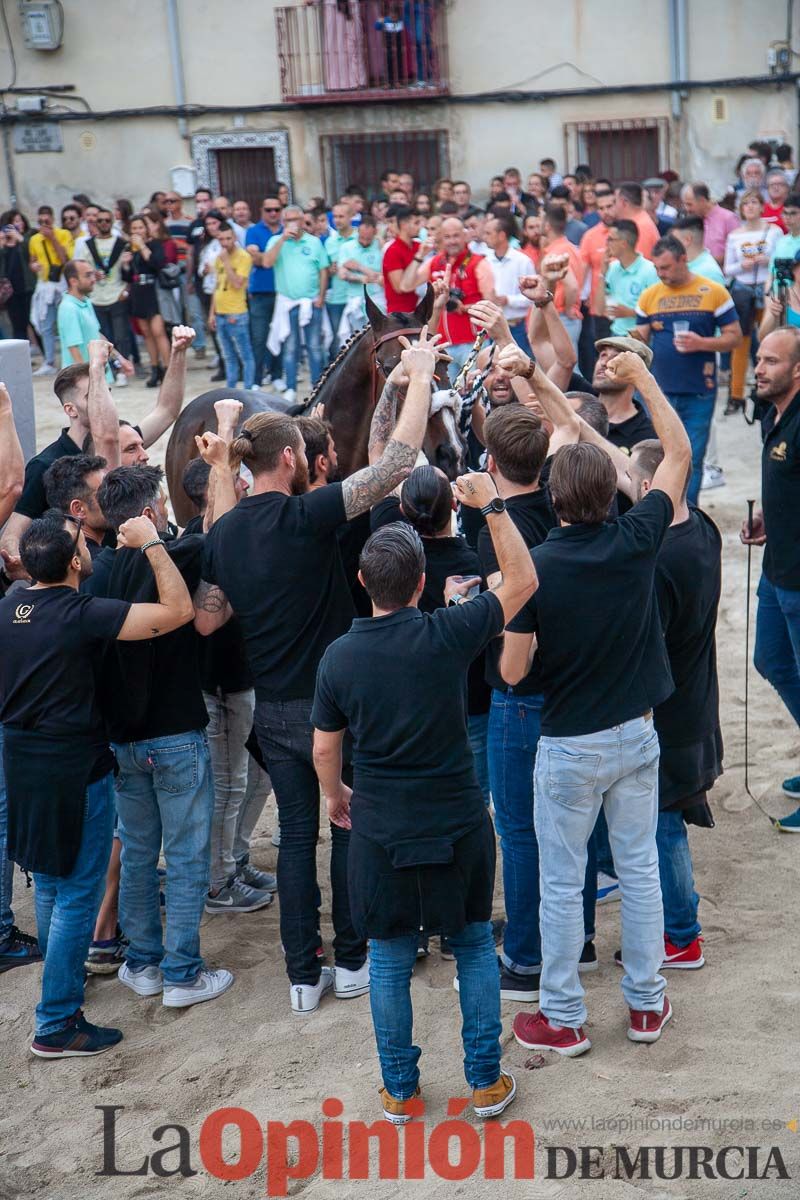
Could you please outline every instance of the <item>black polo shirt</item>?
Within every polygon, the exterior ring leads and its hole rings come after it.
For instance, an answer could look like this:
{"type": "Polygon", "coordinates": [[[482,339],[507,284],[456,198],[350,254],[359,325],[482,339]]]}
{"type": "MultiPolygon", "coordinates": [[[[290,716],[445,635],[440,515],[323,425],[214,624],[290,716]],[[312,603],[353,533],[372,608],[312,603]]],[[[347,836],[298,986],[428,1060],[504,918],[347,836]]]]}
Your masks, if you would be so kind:
{"type": "Polygon", "coordinates": [[[226,595],[241,625],[257,701],[278,701],[313,697],[317,666],[328,645],[349,629],[355,611],[344,571],[336,530],[347,521],[340,482],[297,496],[290,496],[278,491],[247,496],[213,524],[205,539],[202,575],[205,580],[218,585],[226,595]]]}
{"type": "Polygon", "coordinates": [[[22,492],[15,508],[16,512],[33,520],[41,517],[48,508],[43,479],[48,468],[58,459],[65,456],[78,455],[82,453],[81,447],[70,437],[68,429],[63,429],[58,439],[29,460],[26,466],[22,492]]]}
{"type": "Polygon", "coordinates": [[[620,449],[629,454],[633,447],[638,443],[644,440],[656,438],[657,434],[653,425],[647,413],[641,403],[634,398],[632,402],[637,411],[635,415],[620,423],[610,423],[607,440],[620,449]]]}
{"type": "Polygon", "coordinates": [[[512,632],[537,633],[543,689],[542,735],[553,737],[576,737],[601,731],[642,715],[669,696],[674,688],[659,618],[654,586],[656,558],[674,511],[668,494],[656,489],[616,521],[599,524],[579,524],[551,529],[546,541],[532,551],[540,586],[507,628],[512,632]]]}
{"type": "MultiPolygon", "coordinates": [[[[507,512],[530,550],[544,542],[556,522],[547,489],[540,487],[535,491],[510,497],[506,501],[507,512]]],[[[499,638],[489,644],[486,655],[486,679],[490,687],[505,692],[510,689],[500,674],[499,663],[503,643],[499,638]]],[[[487,579],[500,569],[488,528],[484,528],[479,535],[478,548],[482,572],[487,579]]],[[[536,653],[529,674],[511,689],[518,695],[540,695],[542,690],[539,659],[536,653]]]]}
{"type": "Polygon", "coordinates": [[[470,663],[503,628],[502,606],[494,593],[486,592],[466,603],[424,614],[416,608],[404,608],[387,616],[354,620],[351,630],[328,648],[320,664],[311,721],[316,728],[333,733],[348,727],[353,738],[354,795],[351,814],[353,831],[389,849],[402,842],[408,852],[405,865],[411,865],[420,842],[430,839],[456,839],[485,821],[485,807],[468,738],[465,678],[470,663]]]}
{"type": "Polygon", "coordinates": [[[774,586],[791,590],[800,590],[800,393],[798,391],[779,420],[774,406],[770,408],[762,424],[764,439],[762,457],[762,504],[767,538],[763,560],[763,573],[774,586]]]}

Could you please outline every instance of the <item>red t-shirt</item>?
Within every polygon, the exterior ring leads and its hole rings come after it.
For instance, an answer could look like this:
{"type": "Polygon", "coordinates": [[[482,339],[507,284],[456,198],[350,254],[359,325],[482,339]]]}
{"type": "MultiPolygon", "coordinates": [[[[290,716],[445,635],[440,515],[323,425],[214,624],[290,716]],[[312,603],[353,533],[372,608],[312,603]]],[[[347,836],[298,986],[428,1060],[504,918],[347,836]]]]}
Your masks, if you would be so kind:
{"type": "Polygon", "coordinates": [[[419,299],[415,291],[407,292],[398,292],[391,285],[389,273],[397,270],[404,271],[420,249],[420,243],[414,240],[410,245],[397,237],[387,248],[384,255],[382,268],[388,313],[398,312],[407,313],[414,312],[419,299]]]}
{"type": "Polygon", "coordinates": [[[780,228],[784,234],[789,232],[783,218],[783,213],[784,205],[774,206],[768,202],[764,204],[763,213],[764,219],[780,228]]]}

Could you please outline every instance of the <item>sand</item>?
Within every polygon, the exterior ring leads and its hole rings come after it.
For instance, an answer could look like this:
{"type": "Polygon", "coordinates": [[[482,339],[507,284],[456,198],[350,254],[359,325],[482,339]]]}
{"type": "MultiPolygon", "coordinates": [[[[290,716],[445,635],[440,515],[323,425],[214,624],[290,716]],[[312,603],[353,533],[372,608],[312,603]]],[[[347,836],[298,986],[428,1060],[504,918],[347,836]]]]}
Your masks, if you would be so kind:
{"type": "MultiPolygon", "coordinates": [[[[536,1136],[536,1181],[484,1181],[481,1171],[460,1183],[439,1178],[429,1166],[424,1180],[379,1180],[373,1163],[370,1184],[322,1178],[320,1172],[289,1184],[290,1194],[314,1197],[479,1196],[613,1200],[635,1197],[794,1197],[800,1194],[800,1134],[786,1125],[800,1116],[797,1083],[798,938],[796,932],[797,839],[777,834],[743,790],[746,553],[737,536],[747,497],[759,495],[759,435],[739,418],[718,419],[718,436],[728,485],[703,497],[724,535],[724,580],[718,634],[726,772],[711,796],[718,827],[691,831],[707,963],[703,971],[667,973],[675,1017],[657,1046],[633,1046],[625,1037],[627,1016],[612,955],[619,944],[619,904],[597,908],[599,971],[585,977],[592,1051],[578,1060],[547,1056],[543,1068],[525,1070],[532,1056],[516,1044],[509,1029],[519,1006],[503,1003],[505,1063],[517,1076],[519,1097],[506,1116],[530,1123],[536,1136]],[[760,1171],[771,1146],[778,1146],[792,1179],[691,1180],[685,1176],[674,1180],[546,1178],[548,1146],[600,1146],[606,1172],[614,1171],[614,1146],[760,1146],[760,1171]],[[619,1128],[624,1121],[669,1122],[674,1128],[619,1128]],[[548,1123],[586,1120],[582,1133],[548,1123]]],[[[267,1191],[263,1158],[249,1179],[224,1183],[203,1169],[198,1148],[199,1129],[207,1115],[224,1105],[248,1109],[260,1123],[303,1120],[322,1126],[321,1103],[328,1096],[342,1101],[344,1122],[377,1118],[379,1076],[367,998],[343,1003],[327,996],[316,1016],[292,1018],[280,948],[277,906],[248,916],[205,916],[201,944],[208,963],[235,971],[235,986],[216,1002],[176,1012],[134,995],[111,978],[89,983],[85,1007],[90,1020],[122,1027],[125,1041],[101,1058],[42,1062],[28,1053],[40,977],[39,966],[7,973],[0,981],[0,1199],[32,1196],[55,1200],[143,1197],[256,1197],[267,1191]],[[118,1106],[117,1168],[132,1171],[150,1154],[178,1141],[173,1130],[153,1142],[155,1128],[176,1122],[188,1129],[193,1177],[103,1176],[102,1106],[118,1106]]],[[[434,951],[416,970],[412,990],[429,1131],[445,1117],[448,1098],[467,1096],[461,1065],[458,1002],[452,987],[454,968],[434,951]]],[[[798,769],[798,731],[771,689],[750,669],[751,785],[771,813],[782,816],[793,807],[780,791],[780,780],[798,769]]],[[[47,380],[36,381],[40,447],[52,439],[61,419],[47,380]]],[[[256,835],[253,858],[258,866],[274,870],[277,852],[269,842],[275,812],[270,800],[256,835]]],[[[139,384],[117,395],[122,413],[136,417],[149,409],[154,395],[139,384]]],[[[34,929],[32,894],[17,875],[14,906],[20,927],[34,929]]],[[[330,900],[325,871],[329,840],[320,842],[324,940],[330,949],[330,900]]],[[[205,389],[208,376],[198,362],[191,368],[190,395],[205,389]]],[[[761,551],[753,551],[753,592],[758,579],[761,551]]],[[[166,1155],[162,1168],[175,1170],[179,1156],[166,1155]]],[[[466,1124],[483,1136],[468,1110],[466,1124]]]]}

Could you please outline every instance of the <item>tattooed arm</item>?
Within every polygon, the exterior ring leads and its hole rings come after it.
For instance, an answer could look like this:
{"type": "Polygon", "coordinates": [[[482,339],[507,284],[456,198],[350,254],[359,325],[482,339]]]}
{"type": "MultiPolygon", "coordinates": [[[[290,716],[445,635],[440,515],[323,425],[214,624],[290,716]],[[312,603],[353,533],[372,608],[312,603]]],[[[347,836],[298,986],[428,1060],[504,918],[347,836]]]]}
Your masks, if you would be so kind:
{"type": "Polygon", "coordinates": [[[203,636],[207,636],[223,626],[233,616],[231,607],[224,593],[217,585],[201,580],[193,596],[195,613],[194,622],[196,631],[203,636]]]}
{"type": "Polygon", "coordinates": [[[405,386],[408,382],[404,375],[402,385],[395,376],[402,369],[399,363],[387,379],[374,413],[370,429],[368,448],[368,460],[371,466],[382,456],[395,427],[398,401],[405,392],[405,386]]]}

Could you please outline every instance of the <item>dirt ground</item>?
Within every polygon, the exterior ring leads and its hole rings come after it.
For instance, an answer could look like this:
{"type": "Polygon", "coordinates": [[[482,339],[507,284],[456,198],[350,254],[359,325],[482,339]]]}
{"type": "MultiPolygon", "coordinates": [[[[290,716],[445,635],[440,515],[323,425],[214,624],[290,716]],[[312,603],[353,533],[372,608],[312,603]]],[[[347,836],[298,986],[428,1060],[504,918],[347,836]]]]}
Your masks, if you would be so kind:
{"type": "MultiPolygon", "coordinates": [[[[483,1180],[483,1166],[463,1181],[441,1179],[429,1165],[424,1179],[378,1179],[374,1154],[369,1183],[323,1178],[319,1168],[288,1184],[289,1194],[324,1199],[368,1194],[380,1200],[396,1197],[482,1196],[606,1200],[660,1197],[780,1200],[800,1196],[800,1146],[797,1026],[798,999],[797,868],[800,840],[777,834],[743,790],[746,552],[736,537],[749,497],[759,496],[759,436],[739,418],[719,418],[717,436],[728,485],[702,497],[724,535],[724,585],[718,632],[726,771],[712,795],[717,828],[691,831],[707,964],[701,972],[668,972],[675,1018],[658,1045],[636,1047],[625,1038],[626,1012],[612,955],[619,942],[619,905],[598,908],[599,972],[585,977],[592,1051],[578,1060],[549,1056],[541,1069],[525,1070],[532,1057],[512,1040],[511,1021],[520,1006],[503,1003],[505,1063],[516,1075],[519,1097],[505,1117],[530,1123],[536,1138],[536,1179],[515,1181],[509,1153],[506,1182],[483,1180]],[[757,1147],[758,1172],[763,1174],[771,1147],[777,1147],[791,1179],[780,1179],[774,1167],[767,1179],[737,1178],[741,1160],[728,1156],[729,1179],[689,1178],[688,1151],[676,1179],[657,1178],[650,1151],[650,1178],[614,1178],[618,1145],[634,1157],[639,1147],[757,1147]],[[556,1152],[559,1178],[548,1167],[548,1148],[594,1146],[606,1178],[580,1180],[578,1173],[565,1177],[569,1156],[556,1152]]],[[[264,1159],[255,1150],[250,1178],[223,1183],[203,1168],[198,1145],[200,1127],[211,1112],[227,1105],[249,1110],[259,1124],[307,1120],[320,1132],[324,1098],[341,1100],[343,1122],[377,1119],[379,1077],[367,998],[343,1003],[327,997],[316,1015],[302,1021],[290,1015],[275,906],[252,916],[205,916],[201,944],[209,964],[233,969],[236,985],[219,1001],[176,1012],[135,996],[111,978],[90,982],[85,1005],[90,1020],[123,1028],[124,1042],[103,1057],[44,1063],[28,1053],[41,968],[14,971],[0,980],[0,1198],[24,1197],[60,1200],[148,1197],[254,1197],[267,1194],[264,1159]],[[117,1106],[116,1170],[132,1172],[156,1152],[179,1140],[173,1129],[154,1141],[153,1130],[172,1123],[187,1127],[193,1176],[157,1176],[152,1169],[176,1170],[178,1152],[151,1161],[150,1174],[103,1176],[102,1106],[117,1106]]],[[[428,1132],[446,1117],[448,1099],[468,1095],[462,1074],[457,997],[452,987],[454,968],[436,953],[417,967],[412,987],[428,1132]]],[[[791,811],[779,782],[798,768],[798,731],[771,689],[750,670],[751,780],[755,793],[775,816],[791,811]]],[[[36,384],[40,447],[52,439],[61,419],[47,379],[36,384]]],[[[269,841],[275,810],[269,801],[254,844],[255,864],[274,871],[277,853],[269,841]]],[[[137,418],[151,406],[153,395],[138,384],[117,396],[122,414],[137,418]]],[[[34,929],[32,893],[17,876],[14,907],[21,928],[34,929]]],[[[320,843],[324,939],[330,943],[329,896],[325,868],[330,843],[320,843]]],[[[190,396],[204,390],[208,376],[199,362],[191,370],[190,396]]],[[[485,1136],[467,1110],[465,1145],[485,1136]]],[[[753,550],[753,593],[762,551],[753,550]]],[[[669,1155],[660,1174],[676,1173],[669,1155]]]]}

